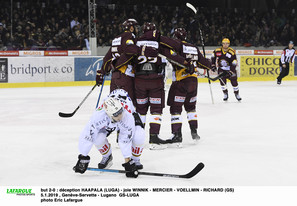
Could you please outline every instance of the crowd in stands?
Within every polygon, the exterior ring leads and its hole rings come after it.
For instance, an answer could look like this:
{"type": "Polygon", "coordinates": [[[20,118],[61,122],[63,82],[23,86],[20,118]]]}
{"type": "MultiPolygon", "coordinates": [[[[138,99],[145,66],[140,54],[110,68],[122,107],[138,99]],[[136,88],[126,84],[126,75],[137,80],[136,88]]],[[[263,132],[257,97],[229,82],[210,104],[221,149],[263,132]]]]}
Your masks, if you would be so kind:
{"type": "MultiPolygon", "coordinates": [[[[89,49],[89,33],[88,10],[87,1],[78,1],[71,3],[62,0],[58,0],[43,2],[38,0],[36,1],[25,1],[13,2],[12,15],[10,2],[6,2],[0,9],[0,50],[74,50],[89,49]]],[[[218,8],[200,8],[198,11],[198,18],[204,35],[205,45],[210,46],[218,46],[223,37],[228,37],[231,41],[232,46],[264,46],[264,47],[285,45],[291,40],[296,40],[297,18],[293,11],[288,12],[247,10],[238,9],[226,10],[218,8]]],[[[198,24],[194,18],[194,14],[184,6],[176,7],[167,6],[137,5],[118,5],[98,4],[96,12],[96,24],[97,46],[110,46],[112,39],[122,32],[121,23],[128,18],[135,18],[141,24],[147,21],[155,23],[163,35],[171,36],[174,28],[179,27],[185,27],[188,31],[188,41],[201,46],[198,24]]]]}

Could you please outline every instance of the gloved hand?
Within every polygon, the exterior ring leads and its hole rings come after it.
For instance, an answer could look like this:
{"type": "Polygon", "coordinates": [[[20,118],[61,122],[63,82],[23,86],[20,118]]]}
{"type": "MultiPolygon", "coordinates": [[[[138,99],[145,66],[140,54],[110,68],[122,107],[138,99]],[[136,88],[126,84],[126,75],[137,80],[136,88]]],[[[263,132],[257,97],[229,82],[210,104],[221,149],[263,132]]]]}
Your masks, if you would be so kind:
{"type": "Polygon", "coordinates": [[[190,74],[193,74],[195,72],[195,68],[192,62],[191,62],[187,64],[187,67],[186,72],[190,74]]]}
{"type": "Polygon", "coordinates": [[[103,84],[104,77],[104,73],[103,75],[101,70],[97,70],[96,79],[96,84],[99,86],[103,84]]]}
{"type": "Polygon", "coordinates": [[[140,49],[140,54],[141,56],[152,57],[150,58],[154,57],[157,57],[158,55],[158,51],[157,49],[152,47],[142,46],[140,49]]]}
{"type": "Polygon", "coordinates": [[[216,66],[213,64],[211,67],[211,71],[216,72],[217,70],[216,66]]]}
{"type": "Polygon", "coordinates": [[[137,178],[138,176],[138,171],[135,164],[134,160],[130,160],[130,161],[123,164],[122,165],[125,169],[126,172],[127,170],[126,177],[130,177],[137,178]]]}
{"type": "Polygon", "coordinates": [[[227,72],[226,70],[224,71],[225,75],[223,75],[227,78],[231,77],[235,74],[233,72],[229,70],[227,72]]]}

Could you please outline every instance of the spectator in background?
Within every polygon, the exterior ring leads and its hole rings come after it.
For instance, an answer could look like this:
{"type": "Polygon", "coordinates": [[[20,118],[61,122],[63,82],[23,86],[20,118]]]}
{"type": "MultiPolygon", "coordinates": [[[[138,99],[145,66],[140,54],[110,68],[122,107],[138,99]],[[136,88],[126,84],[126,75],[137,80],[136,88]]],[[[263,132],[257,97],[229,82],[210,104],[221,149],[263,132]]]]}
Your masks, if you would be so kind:
{"type": "MultiPolygon", "coordinates": [[[[70,1],[58,0],[56,1],[47,1],[44,4],[39,1],[23,1],[15,2],[13,8],[13,23],[11,27],[10,22],[10,6],[9,1],[4,1],[0,10],[0,38],[7,49],[30,49],[33,45],[37,50],[39,45],[44,45],[46,48],[50,39],[57,49],[81,49],[87,47],[85,39],[89,39],[85,36],[89,33],[88,18],[88,5],[83,1],[70,1]],[[13,36],[9,37],[12,29],[13,36]]],[[[238,9],[238,11],[233,10],[213,9],[209,8],[199,10],[197,18],[201,21],[202,29],[205,35],[205,45],[210,46],[218,46],[224,34],[231,38],[235,46],[279,46],[285,44],[290,40],[297,41],[296,31],[297,27],[297,17],[289,12],[275,12],[242,10],[238,9]]],[[[171,36],[174,28],[179,27],[185,27],[188,31],[188,40],[199,46],[201,43],[197,25],[194,21],[193,15],[184,7],[139,5],[133,7],[116,4],[112,7],[105,4],[100,4],[101,6],[97,8],[96,20],[97,42],[98,46],[107,46],[111,45],[111,40],[118,34],[122,32],[119,25],[127,18],[136,18],[140,25],[146,21],[154,22],[163,35],[167,36],[171,36]]],[[[38,49],[47,49],[41,47],[38,49]]]]}
{"type": "Polygon", "coordinates": [[[6,46],[7,42],[7,40],[6,37],[7,39],[6,34],[7,32],[6,27],[5,29],[3,25],[0,21],[0,38],[1,42],[5,44],[6,46]]]}
{"type": "Polygon", "coordinates": [[[79,27],[80,25],[80,23],[78,21],[78,17],[77,16],[75,17],[74,18],[70,23],[70,26],[72,30],[75,26],[79,27]]]}

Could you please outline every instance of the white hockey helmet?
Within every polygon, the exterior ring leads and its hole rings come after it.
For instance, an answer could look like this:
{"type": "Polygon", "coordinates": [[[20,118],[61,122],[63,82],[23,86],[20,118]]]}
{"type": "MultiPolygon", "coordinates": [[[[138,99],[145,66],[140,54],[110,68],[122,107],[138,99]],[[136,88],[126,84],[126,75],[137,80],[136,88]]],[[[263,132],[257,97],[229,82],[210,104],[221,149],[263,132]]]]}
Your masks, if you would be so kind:
{"type": "Polygon", "coordinates": [[[104,107],[105,111],[109,117],[118,117],[121,113],[122,115],[123,109],[123,107],[119,100],[115,99],[117,98],[112,97],[108,97],[104,102],[104,107]]]}

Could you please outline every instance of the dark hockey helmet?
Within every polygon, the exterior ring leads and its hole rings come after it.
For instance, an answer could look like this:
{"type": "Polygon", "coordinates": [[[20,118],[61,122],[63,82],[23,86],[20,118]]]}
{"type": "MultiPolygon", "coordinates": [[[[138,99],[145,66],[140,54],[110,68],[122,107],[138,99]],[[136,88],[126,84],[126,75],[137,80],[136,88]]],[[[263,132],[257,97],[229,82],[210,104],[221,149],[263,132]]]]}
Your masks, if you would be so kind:
{"type": "Polygon", "coordinates": [[[137,21],[134,19],[129,19],[125,21],[122,23],[122,27],[124,31],[125,29],[125,31],[130,29],[131,26],[135,27],[134,28],[139,25],[137,21]]]}
{"type": "Polygon", "coordinates": [[[182,40],[186,40],[187,35],[187,31],[183,28],[176,28],[174,31],[174,37],[176,37],[178,39],[182,40]]]}
{"type": "Polygon", "coordinates": [[[156,25],[153,23],[149,22],[145,22],[142,27],[143,34],[144,33],[148,31],[155,30],[156,30],[156,25]]]}

